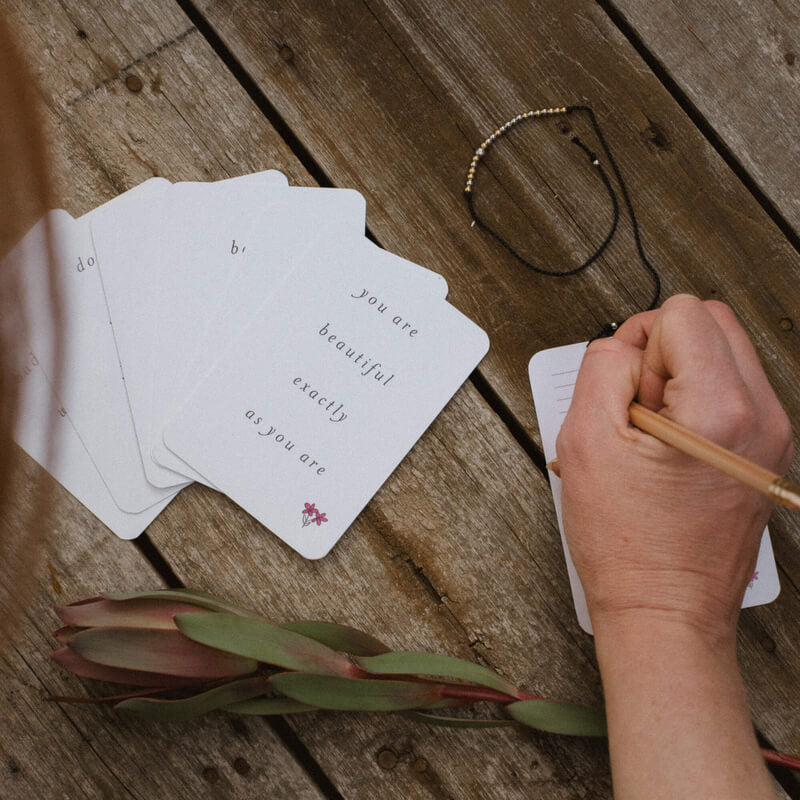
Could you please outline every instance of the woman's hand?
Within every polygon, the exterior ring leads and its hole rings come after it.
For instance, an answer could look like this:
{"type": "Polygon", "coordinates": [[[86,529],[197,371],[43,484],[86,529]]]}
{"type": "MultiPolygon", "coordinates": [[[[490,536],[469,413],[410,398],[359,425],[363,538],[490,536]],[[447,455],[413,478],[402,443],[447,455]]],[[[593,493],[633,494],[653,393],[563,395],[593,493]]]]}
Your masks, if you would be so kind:
{"type": "Polygon", "coordinates": [[[678,295],[657,310],[633,317],[611,338],[590,344],[578,376],[572,403],[557,443],[565,534],[586,594],[604,687],[615,797],[619,800],[653,800],[680,797],[714,797],[743,800],[774,796],[752,729],[745,691],[736,660],[735,628],[742,597],[754,568],[759,540],[771,506],[765,497],[629,425],[628,405],[634,399],[707,438],[777,472],[785,472],[793,455],[788,421],[764,375],[750,342],[726,305],[678,295]]]}
{"type": "Polygon", "coordinates": [[[785,472],[792,458],[790,425],[765,376],[751,343],[727,306],[683,295],[670,298],[660,309],[635,316],[622,325],[613,338],[597,340],[589,346],[578,377],[572,403],[557,442],[565,532],[593,621],[633,612],[680,619],[709,630],[734,629],[746,585],[753,572],[760,536],[772,506],[767,498],[631,426],[627,408],[633,399],[715,442],[777,472],[785,472]]]}

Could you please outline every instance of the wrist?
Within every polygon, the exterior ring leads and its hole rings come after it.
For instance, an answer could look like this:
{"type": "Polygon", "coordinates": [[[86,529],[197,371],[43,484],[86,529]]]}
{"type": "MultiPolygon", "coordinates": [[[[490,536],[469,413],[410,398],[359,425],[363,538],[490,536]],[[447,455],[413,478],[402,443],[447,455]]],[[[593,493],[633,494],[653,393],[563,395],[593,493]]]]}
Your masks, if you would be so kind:
{"type": "Polygon", "coordinates": [[[599,657],[601,649],[608,650],[612,658],[616,648],[637,646],[648,651],[657,652],[678,647],[704,650],[709,653],[735,658],[736,628],[738,615],[719,617],[684,609],[634,607],[599,611],[590,608],[590,615],[599,657]]]}
{"type": "Polygon", "coordinates": [[[768,777],[754,735],[744,687],[736,659],[734,627],[698,625],[696,621],[661,612],[639,610],[592,617],[605,697],[615,798],[647,797],[651,800],[693,796],[724,797],[729,800],[771,796],[768,777]]]}

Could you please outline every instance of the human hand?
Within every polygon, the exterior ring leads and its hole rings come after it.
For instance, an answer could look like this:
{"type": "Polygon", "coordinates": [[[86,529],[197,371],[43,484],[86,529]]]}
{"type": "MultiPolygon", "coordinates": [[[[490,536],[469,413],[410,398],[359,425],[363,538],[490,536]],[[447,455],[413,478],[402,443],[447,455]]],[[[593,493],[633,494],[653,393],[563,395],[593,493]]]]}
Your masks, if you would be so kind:
{"type": "Polygon", "coordinates": [[[588,347],[568,413],[557,441],[565,532],[573,561],[581,578],[595,630],[599,620],[628,618],[631,613],[687,622],[706,631],[733,633],[745,587],[752,576],[760,536],[772,506],[767,498],[629,425],[628,407],[633,398],[695,432],[776,472],[785,472],[793,455],[789,422],[766,379],[751,343],[727,306],[681,294],[666,301],[660,309],[635,316],[622,325],[613,338],[597,340],[588,347]]]}

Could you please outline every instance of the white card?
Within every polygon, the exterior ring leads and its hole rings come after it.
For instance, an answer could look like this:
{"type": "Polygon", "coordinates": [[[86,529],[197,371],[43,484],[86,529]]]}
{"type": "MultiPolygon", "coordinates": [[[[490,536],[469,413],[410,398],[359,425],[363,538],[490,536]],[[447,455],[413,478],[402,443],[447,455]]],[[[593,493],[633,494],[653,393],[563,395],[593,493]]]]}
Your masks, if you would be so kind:
{"type": "MultiPolygon", "coordinates": [[[[184,383],[177,396],[182,401],[197,382],[197,374],[204,374],[227,349],[231,341],[250,323],[274,289],[290,271],[311,260],[326,259],[329,251],[338,251],[341,257],[343,249],[351,247],[360,259],[368,254],[374,269],[404,282],[408,289],[446,298],[449,289],[443,276],[385,250],[359,235],[355,235],[352,223],[343,219],[343,215],[354,217],[355,211],[351,204],[340,210],[329,225],[316,224],[318,235],[297,242],[297,235],[289,222],[298,210],[285,207],[271,210],[272,225],[265,225],[257,219],[246,238],[251,244],[247,261],[241,265],[221,305],[221,311],[216,320],[210,321],[198,357],[193,360],[192,369],[188,371],[191,380],[184,383]]],[[[308,203],[309,196],[299,194],[316,191],[297,187],[297,198],[301,205],[308,203]]],[[[174,406],[167,417],[173,416],[174,406]]]]}
{"type": "MultiPolygon", "coordinates": [[[[203,360],[197,359],[189,375],[195,380],[186,380],[182,389],[176,395],[182,402],[198,382],[197,375],[205,375],[213,368],[235,338],[249,325],[277,283],[293,269],[302,270],[304,263],[328,259],[329,252],[336,250],[344,260],[344,251],[351,248],[355,258],[368,258],[374,270],[391,280],[402,281],[408,291],[427,293],[444,299],[448,291],[447,283],[441,275],[384,250],[362,236],[352,237],[352,226],[342,224],[340,211],[335,224],[322,227],[319,237],[307,239],[302,246],[285,237],[291,227],[276,225],[254,229],[246,238],[252,245],[248,262],[253,268],[241,267],[227,296],[225,312],[207,326],[206,338],[202,346],[203,360]],[[259,258],[255,253],[268,253],[271,257],[266,260],[259,258]]],[[[154,446],[153,455],[158,462],[187,474],[197,473],[164,444],[162,427],[161,449],[154,446]]],[[[299,192],[314,192],[304,189],[298,191],[298,200],[302,200],[299,192]]],[[[165,421],[177,410],[177,403],[165,421]]]]}
{"type": "MultiPolygon", "coordinates": [[[[575,381],[588,343],[584,342],[537,352],[529,362],[529,374],[545,457],[548,463],[556,458],[556,439],[571,402],[575,381]]],[[[765,529],[761,541],[756,568],[752,579],[745,593],[742,608],[769,603],[776,599],[780,590],[779,580],[768,529],[765,529]]],[[[580,625],[588,634],[592,632],[584,591],[570,555],[563,528],[561,508],[561,481],[552,471],[549,475],[576,613],[580,625]]]]}
{"type": "MultiPolygon", "coordinates": [[[[155,486],[168,488],[187,484],[188,478],[153,462],[148,447],[141,444],[151,439],[153,361],[163,350],[158,324],[159,299],[164,268],[172,275],[179,272],[192,256],[180,260],[170,246],[177,237],[186,243],[182,228],[189,225],[196,236],[203,226],[191,225],[193,207],[183,208],[184,193],[173,194],[173,185],[162,179],[152,179],[92,213],[91,228],[123,370],[144,470],[149,481],[155,486]]],[[[286,179],[281,173],[271,170],[211,184],[187,184],[204,187],[217,196],[225,192],[243,194],[252,186],[261,191],[286,189],[286,179]]],[[[184,302],[175,307],[179,311],[190,306],[188,289],[203,291],[199,278],[189,285],[184,302]]],[[[202,247],[202,243],[189,238],[186,246],[202,247]]],[[[202,322],[195,319],[195,331],[202,322]]]]}
{"type": "Polygon", "coordinates": [[[271,191],[252,176],[250,181],[241,179],[216,185],[210,201],[207,184],[177,184],[164,197],[181,211],[170,226],[174,231],[171,244],[165,240],[167,270],[163,270],[158,317],[158,345],[150,360],[153,376],[148,423],[150,432],[147,447],[154,462],[200,480],[205,480],[166,449],[161,440],[161,427],[201,374],[213,364],[208,353],[219,350],[219,320],[227,316],[235,318],[237,333],[247,321],[247,303],[260,303],[298,255],[329,228],[346,239],[362,236],[365,222],[364,198],[353,190],[292,188],[280,187],[271,191]],[[258,281],[248,280],[247,264],[256,264],[258,281]],[[245,302],[236,301],[245,282],[249,286],[245,302]]]}
{"type": "Polygon", "coordinates": [[[18,444],[80,502],[121,539],[132,539],[144,531],[173,498],[174,494],[143,511],[135,514],[122,511],[114,502],[88,453],[55,395],[35,356],[31,352],[19,375],[22,390],[21,409],[14,436],[18,444]]]}
{"type": "Polygon", "coordinates": [[[370,247],[360,249],[329,250],[325,259],[304,263],[282,282],[244,333],[233,343],[215,370],[203,381],[165,429],[164,440],[169,447],[307,559],[324,557],[488,350],[488,336],[460,312],[433,294],[410,291],[403,280],[374,269],[370,247]]]}
{"type": "Polygon", "coordinates": [[[155,334],[154,305],[152,291],[159,267],[158,244],[161,217],[157,197],[172,185],[164,179],[154,178],[115,199],[114,204],[95,209],[90,218],[91,232],[119,358],[122,366],[129,406],[133,419],[143,467],[149,482],[161,488],[174,488],[188,484],[186,477],[162,468],[154,480],[145,465],[145,455],[141,447],[141,417],[138,411],[149,404],[152,372],[150,362],[150,343],[155,334]]]}
{"type": "Polygon", "coordinates": [[[48,379],[52,382],[60,369],[59,396],[76,430],[116,503],[125,512],[136,513],[161,502],[173,493],[155,488],[145,480],[105,301],[96,266],[87,219],[75,220],[65,211],[56,210],[43,217],[9,255],[9,265],[24,271],[23,302],[30,315],[29,343],[48,379]],[[49,300],[51,275],[63,316],[63,329],[57,332],[63,350],[59,355],[53,335],[49,300]],[[52,244],[54,261],[52,273],[48,268],[48,244],[52,244]]]}

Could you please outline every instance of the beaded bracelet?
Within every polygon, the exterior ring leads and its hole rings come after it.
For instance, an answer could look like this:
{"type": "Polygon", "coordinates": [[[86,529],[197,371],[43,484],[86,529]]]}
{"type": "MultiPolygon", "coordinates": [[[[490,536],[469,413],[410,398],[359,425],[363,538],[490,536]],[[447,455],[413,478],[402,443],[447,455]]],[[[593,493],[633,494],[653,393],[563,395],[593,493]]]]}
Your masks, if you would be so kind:
{"type": "MultiPolygon", "coordinates": [[[[651,276],[654,284],[654,292],[647,311],[657,306],[661,290],[661,283],[659,275],[644,253],[637,221],[630,198],[620,171],[609,149],[592,109],[587,106],[560,106],[527,111],[517,115],[496,129],[475,150],[467,172],[464,194],[473,224],[487,232],[518,260],[531,270],[540,274],[562,277],[579,273],[597,260],[611,242],[617,230],[619,219],[619,205],[616,193],[597,155],[576,136],[572,136],[570,141],[584,151],[592,165],[598,172],[611,200],[613,213],[609,231],[597,250],[579,266],[562,271],[546,270],[528,261],[499,234],[479,217],[475,209],[474,190],[476,174],[483,158],[491,147],[510,130],[520,123],[529,119],[577,113],[584,113],[588,115],[596,136],[616,179],[631,220],[635,243],[640,260],[651,276]]],[[[618,328],[620,323],[612,322],[605,326],[599,335],[610,335],[618,328]]]]}

